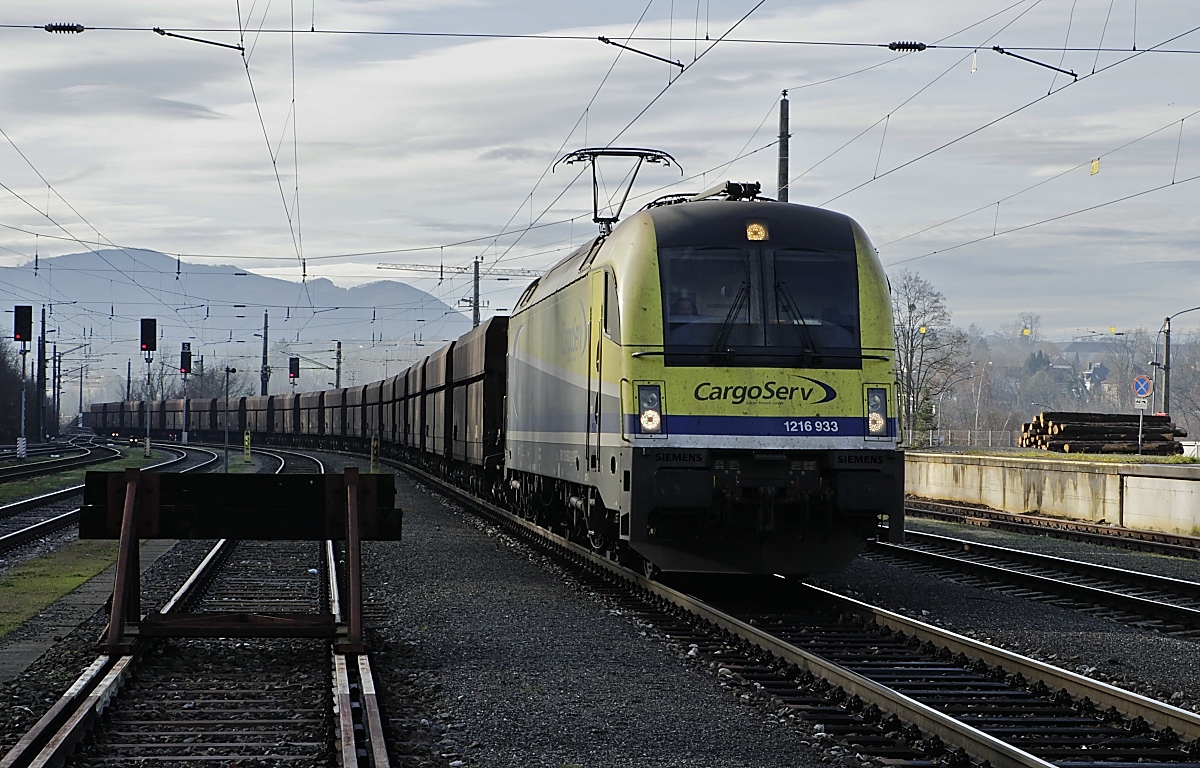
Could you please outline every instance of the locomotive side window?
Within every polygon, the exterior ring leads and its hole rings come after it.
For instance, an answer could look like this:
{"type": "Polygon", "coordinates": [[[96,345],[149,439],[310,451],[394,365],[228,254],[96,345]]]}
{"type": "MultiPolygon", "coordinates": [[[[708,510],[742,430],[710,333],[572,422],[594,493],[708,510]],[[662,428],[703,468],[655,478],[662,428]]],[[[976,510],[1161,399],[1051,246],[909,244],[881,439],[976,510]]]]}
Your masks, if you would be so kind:
{"type": "Polygon", "coordinates": [[[619,343],[620,339],[620,323],[618,295],[615,277],[611,272],[605,271],[604,275],[605,285],[604,316],[604,331],[608,337],[619,343]]]}

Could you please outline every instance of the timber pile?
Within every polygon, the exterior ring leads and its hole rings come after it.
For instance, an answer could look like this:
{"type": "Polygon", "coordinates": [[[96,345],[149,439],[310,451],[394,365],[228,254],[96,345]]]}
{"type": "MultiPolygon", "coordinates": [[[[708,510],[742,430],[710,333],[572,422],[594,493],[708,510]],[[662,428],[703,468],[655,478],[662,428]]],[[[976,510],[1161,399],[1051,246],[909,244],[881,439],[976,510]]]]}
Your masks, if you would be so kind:
{"type": "MultiPolygon", "coordinates": [[[[1018,445],[1052,451],[1074,453],[1113,453],[1134,454],[1138,453],[1138,439],[1139,419],[1138,415],[1059,412],[1042,412],[1029,423],[1023,424],[1018,445]]],[[[1166,416],[1145,415],[1142,422],[1142,442],[1141,453],[1145,455],[1177,455],[1183,453],[1183,447],[1177,438],[1187,436],[1186,430],[1178,428],[1166,416]]]]}

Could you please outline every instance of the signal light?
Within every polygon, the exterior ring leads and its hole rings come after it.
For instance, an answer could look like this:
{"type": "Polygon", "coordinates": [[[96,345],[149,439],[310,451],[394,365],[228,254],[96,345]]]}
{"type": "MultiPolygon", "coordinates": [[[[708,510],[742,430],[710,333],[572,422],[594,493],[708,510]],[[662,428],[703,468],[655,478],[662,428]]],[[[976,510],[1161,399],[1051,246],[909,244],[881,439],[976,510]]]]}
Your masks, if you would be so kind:
{"type": "Polygon", "coordinates": [[[14,327],[14,340],[18,342],[29,343],[32,339],[32,305],[16,305],[14,309],[15,320],[14,327]]]}
{"type": "Polygon", "coordinates": [[[156,325],[156,319],[152,318],[142,318],[140,322],[140,350],[150,352],[156,351],[157,332],[156,325]]]}
{"type": "Polygon", "coordinates": [[[299,378],[300,364],[300,357],[289,357],[289,379],[295,379],[299,378]]]}
{"type": "Polygon", "coordinates": [[[180,370],[181,374],[190,374],[192,365],[190,345],[189,343],[184,343],[181,355],[180,370]]]}

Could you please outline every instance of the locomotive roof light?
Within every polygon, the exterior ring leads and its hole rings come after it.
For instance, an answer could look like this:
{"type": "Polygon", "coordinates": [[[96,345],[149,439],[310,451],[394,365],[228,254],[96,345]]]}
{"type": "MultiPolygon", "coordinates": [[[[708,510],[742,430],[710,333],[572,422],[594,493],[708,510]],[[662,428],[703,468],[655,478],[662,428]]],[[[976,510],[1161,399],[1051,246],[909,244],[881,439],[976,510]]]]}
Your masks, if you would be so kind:
{"type": "Polygon", "coordinates": [[[764,241],[769,240],[769,233],[766,222],[747,222],[746,229],[746,237],[748,241],[764,241]]]}
{"type": "Polygon", "coordinates": [[[661,385],[643,385],[639,384],[637,388],[639,413],[639,426],[643,434],[661,434],[663,425],[661,395],[661,385]]]}

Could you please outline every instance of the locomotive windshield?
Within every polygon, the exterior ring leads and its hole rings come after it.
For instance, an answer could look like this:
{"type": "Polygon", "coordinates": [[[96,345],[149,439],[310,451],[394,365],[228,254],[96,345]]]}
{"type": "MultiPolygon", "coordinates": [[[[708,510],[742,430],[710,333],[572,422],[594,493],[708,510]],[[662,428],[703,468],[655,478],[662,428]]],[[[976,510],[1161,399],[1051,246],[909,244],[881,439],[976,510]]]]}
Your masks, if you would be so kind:
{"type": "Polygon", "coordinates": [[[659,249],[660,278],[663,289],[664,327],[664,353],[667,365],[777,365],[783,363],[838,368],[861,367],[857,260],[855,252],[816,250],[779,246],[766,242],[727,247],[671,247],[659,249]]]}

